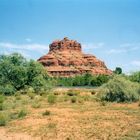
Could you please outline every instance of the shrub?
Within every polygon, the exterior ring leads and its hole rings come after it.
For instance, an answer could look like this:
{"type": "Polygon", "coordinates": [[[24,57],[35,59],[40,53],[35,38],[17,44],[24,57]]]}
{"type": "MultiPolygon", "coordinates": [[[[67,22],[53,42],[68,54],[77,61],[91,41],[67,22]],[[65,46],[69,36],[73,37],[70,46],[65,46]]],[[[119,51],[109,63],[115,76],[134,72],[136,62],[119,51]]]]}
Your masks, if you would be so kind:
{"type": "Polygon", "coordinates": [[[35,91],[33,87],[26,85],[24,88],[18,91],[16,91],[20,94],[26,94],[31,93],[35,93],[35,91]]]}
{"type": "Polygon", "coordinates": [[[21,94],[18,92],[17,91],[14,95],[16,99],[16,100],[20,100],[21,98],[21,94]]]}
{"type": "Polygon", "coordinates": [[[23,118],[27,115],[27,111],[23,109],[21,109],[18,113],[18,118],[23,118]]]}
{"type": "Polygon", "coordinates": [[[102,106],[106,106],[107,104],[107,102],[105,101],[101,101],[100,104],[102,106]]]}
{"type": "Polygon", "coordinates": [[[60,95],[61,93],[57,91],[53,92],[54,95],[60,95]]]}
{"type": "Polygon", "coordinates": [[[48,101],[48,103],[53,104],[56,102],[56,96],[53,94],[49,94],[47,99],[48,101]]]}
{"type": "Polygon", "coordinates": [[[27,94],[30,98],[30,99],[34,99],[35,95],[34,93],[30,92],[27,94]]]}
{"type": "Polygon", "coordinates": [[[131,81],[140,83],[140,71],[133,73],[129,76],[129,78],[131,81]]]}
{"type": "Polygon", "coordinates": [[[46,82],[43,76],[44,75],[40,75],[38,76],[32,79],[34,80],[32,81],[31,85],[34,89],[36,93],[40,93],[38,92],[44,91],[45,86],[46,82]]]}
{"type": "Polygon", "coordinates": [[[103,84],[108,82],[109,78],[109,76],[105,75],[98,75],[96,78],[95,85],[97,86],[101,86],[103,84]]]}
{"type": "Polygon", "coordinates": [[[3,103],[0,103],[0,111],[4,110],[3,109],[3,103]]]}
{"type": "Polygon", "coordinates": [[[15,96],[16,100],[21,100],[21,96],[19,95],[20,96],[15,96]]]}
{"type": "Polygon", "coordinates": [[[64,102],[67,102],[69,100],[69,96],[67,95],[63,95],[62,98],[64,102]]]}
{"type": "Polygon", "coordinates": [[[47,116],[50,115],[50,111],[48,110],[44,110],[46,111],[42,113],[43,116],[47,116]]]}
{"type": "Polygon", "coordinates": [[[34,101],[38,103],[38,102],[43,100],[45,98],[39,95],[37,95],[33,98],[36,100],[34,101]]]}
{"type": "Polygon", "coordinates": [[[74,95],[71,99],[71,103],[76,103],[77,99],[74,95]]]}
{"type": "Polygon", "coordinates": [[[6,98],[2,95],[0,95],[0,103],[3,103],[5,99],[6,98]]]}
{"type": "Polygon", "coordinates": [[[84,99],[82,100],[86,101],[90,101],[90,96],[89,95],[85,95],[81,97],[84,99]]]}
{"type": "Polygon", "coordinates": [[[68,90],[67,95],[70,96],[76,96],[80,94],[79,91],[75,90],[68,90]]]}
{"type": "Polygon", "coordinates": [[[118,75],[116,76],[107,83],[103,85],[100,89],[98,94],[96,95],[102,100],[114,102],[130,102],[137,101],[139,98],[138,89],[139,91],[139,85],[128,80],[124,77],[118,75]]]}
{"type": "Polygon", "coordinates": [[[0,93],[2,93],[6,95],[11,95],[15,93],[16,91],[16,90],[12,85],[8,84],[6,85],[0,86],[0,93]]]}
{"type": "Polygon", "coordinates": [[[140,108],[140,101],[139,99],[138,105],[140,108]]]}
{"type": "Polygon", "coordinates": [[[54,79],[57,81],[57,85],[60,86],[98,86],[102,85],[102,84],[107,82],[109,80],[110,76],[104,75],[93,75],[89,73],[85,73],[87,74],[79,75],[78,75],[74,77],[61,77],[54,79]]]}
{"type": "Polygon", "coordinates": [[[10,119],[18,119],[18,112],[11,112],[10,115],[10,119]]]}
{"type": "Polygon", "coordinates": [[[92,90],[91,93],[91,95],[95,95],[96,93],[96,91],[92,90]]]}
{"type": "Polygon", "coordinates": [[[35,101],[32,105],[33,108],[40,108],[41,106],[41,104],[36,102],[35,101]]]}
{"type": "Polygon", "coordinates": [[[7,117],[2,113],[0,113],[0,126],[5,126],[7,122],[7,118],[6,120],[7,117]]]}
{"type": "Polygon", "coordinates": [[[84,103],[84,99],[79,97],[78,99],[78,103],[83,104],[84,103]]]}
{"type": "Polygon", "coordinates": [[[13,109],[16,105],[15,99],[12,95],[9,99],[8,97],[7,100],[2,103],[3,105],[3,110],[6,110],[13,109]]]}

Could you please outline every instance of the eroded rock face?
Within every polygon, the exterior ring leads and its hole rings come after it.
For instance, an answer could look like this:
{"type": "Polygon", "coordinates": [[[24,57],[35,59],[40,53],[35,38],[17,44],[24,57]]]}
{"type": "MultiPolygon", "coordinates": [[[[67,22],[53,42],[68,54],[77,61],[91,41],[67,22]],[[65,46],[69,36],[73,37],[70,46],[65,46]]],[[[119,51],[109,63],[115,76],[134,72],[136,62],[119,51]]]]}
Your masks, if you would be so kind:
{"type": "Polygon", "coordinates": [[[95,74],[104,74],[108,75],[112,74],[112,71],[108,69],[107,68],[103,61],[100,60],[95,57],[95,56],[87,54],[82,53],[81,46],[81,44],[76,41],[72,40],[69,40],[69,39],[65,37],[63,40],[58,40],[51,43],[49,47],[50,49],[48,54],[43,56],[37,60],[45,66],[48,72],[51,76],[66,76],[64,77],[74,76],[80,74],[88,73],[95,74]]]}
{"type": "Polygon", "coordinates": [[[50,50],[49,53],[55,52],[70,51],[76,51],[81,52],[81,44],[76,41],[72,40],[70,40],[66,37],[62,40],[57,40],[52,42],[52,44],[50,44],[49,48],[50,46],[50,50]]]}

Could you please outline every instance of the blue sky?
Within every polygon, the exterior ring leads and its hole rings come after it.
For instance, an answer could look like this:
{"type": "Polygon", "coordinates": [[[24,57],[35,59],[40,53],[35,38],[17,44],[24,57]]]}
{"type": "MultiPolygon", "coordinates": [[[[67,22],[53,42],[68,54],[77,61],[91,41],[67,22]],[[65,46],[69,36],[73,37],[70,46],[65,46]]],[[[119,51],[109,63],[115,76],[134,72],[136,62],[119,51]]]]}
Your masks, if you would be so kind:
{"type": "Polygon", "coordinates": [[[53,40],[57,39],[61,39],[66,36],[72,39],[79,41],[83,46],[83,52],[93,54],[95,55],[106,63],[108,67],[112,70],[119,66],[122,67],[124,72],[130,72],[140,70],[140,4],[140,0],[0,0],[0,54],[8,54],[12,52],[17,52],[22,53],[25,57],[29,58],[36,59],[48,52],[48,46],[53,40]]]}

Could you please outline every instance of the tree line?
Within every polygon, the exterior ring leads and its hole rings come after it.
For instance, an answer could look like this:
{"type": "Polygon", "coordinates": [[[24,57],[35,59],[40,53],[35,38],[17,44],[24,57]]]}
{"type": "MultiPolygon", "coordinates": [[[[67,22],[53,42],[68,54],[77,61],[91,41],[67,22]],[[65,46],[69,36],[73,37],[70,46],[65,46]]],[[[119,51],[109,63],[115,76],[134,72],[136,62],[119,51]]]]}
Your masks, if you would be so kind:
{"type": "Polygon", "coordinates": [[[54,86],[100,86],[106,83],[111,79],[112,79],[114,75],[122,75],[126,77],[126,79],[129,79],[130,81],[140,83],[140,71],[138,72],[132,73],[131,75],[127,76],[123,74],[122,73],[122,69],[118,67],[116,69],[112,75],[111,76],[105,75],[92,75],[89,73],[87,73],[83,75],[78,75],[74,77],[50,77],[47,73],[47,72],[44,68],[40,63],[33,60],[26,60],[22,55],[17,53],[12,53],[14,54],[6,55],[0,55],[0,94],[11,95],[17,92],[18,91],[28,92],[28,90],[31,90],[36,93],[42,93],[47,91],[53,87],[54,86]]]}

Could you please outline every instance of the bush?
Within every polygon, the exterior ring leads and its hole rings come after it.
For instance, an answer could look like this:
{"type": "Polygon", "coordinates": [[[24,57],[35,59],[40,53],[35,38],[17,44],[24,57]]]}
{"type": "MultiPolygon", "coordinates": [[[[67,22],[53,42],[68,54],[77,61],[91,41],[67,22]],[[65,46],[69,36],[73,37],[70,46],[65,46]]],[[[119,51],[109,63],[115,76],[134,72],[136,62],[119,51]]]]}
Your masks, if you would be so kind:
{"type": "Polygon", "coordinates": [[[16,112],[11,112],[10,115],[10,119],[14,120],[12,119],[18,119],[20,117],[18,116],[19,112],[15,111],[16,112]]]}
{"type": "Polygon", "coordinates": [[[3,93],[5,95],[13,95],[16,91],[16,90],[12,85],[8,84],[6,85],[0,86],[0,93],[3,93]]]}
{"type": "Polygon", "coordinates": [[[18,118],[23,118],[27,115],[27,111],[23,109],[21,109],[18,113],[18,118]]]}
{"type": "Polygon", "coordinates": [[[22,94],[35,93],[35,91],[33,87],[29,86],[25,86],[24,89],[20,90],[19,92],[22,94]]]}
{"type": "Polygon", "coordinates": [[[140,83],[140,71],[133,73],[129,76],[129,78],[131,81],[140,83]]]}
{"type": "Polygon", "coordinates": [[[3,109],[3,103],[0,103],[0,111],[4,110],[3,109]]]}
{"type": "Polygon", "coordinates": [[[7,122],[6,116],[2,113],[0,113],[0,126],[5,126],[7,122]]]}
{"type": "Polygon", "coordinates": [[[95,89],[94,91],[93,89],[91,92],[91,95],[95,95],[96,93],[95,89]]]}
{"type": "Polygon", "coordinates": [[[86,101],[90,101],[91,97],[89,95],[85,95],[81,97],[84,99],[82,100],[86,101]]]}
{"type": "Polygon", "coordinates": [[[69,96],[67,95],[63,95],[62,97],[62,101],[67,102],[69,100],[69,96]]]}
{"type": "Polygon", "coordinates": [[[0,103],[3,103],[5,99],[5,96],[1,95],[0,96],[0,103]]]}
{"type": "Polygon", "coordinates": [[[34,99],[35,98],[35,94],[31,92],[27,93],[27,95],[31,98],[29,99],[34,99]]]}
{"type": "Polygon", "coordinates": [[[34,102],[32,105],[33,108],[40,108],[41,106],[41,104],[37,102],[34,102]]]}
{"type": "Polygon", "coordinates": [[[76,103],[77,99],[74,95],[71,99],[71,103],[76,103]]]}
{"type": "Polygon", "coordinates": [[[102,106],[106,106],[107,104],[107,102],[105,101],[101,101],[100,104],[102,106]]]}
{"type": "Polygon", "coordinates": [[[39,75],[41,76],[38,76],[32,79],[34,80],[32,81],[31,85],[34,89],[36,93],[40,92],[40,88],[42,90],[41,88],[44,87],[45,88],[46,81],[45,80],[43,76],[44,75],[39,75]]]}
{"type": "Polygon", "coordinates": [[[106,75],[98,75],[96,79],[95,84],[96,86],[100,86],[105,83],[107,83],[110,77],[106,75]]]}
{"type": "Polygon", "coordinates": [[[115,77],[101,87],[98,94],[96,95],[102,100],[114,102],[133,102],[139,100],[139,96],[138,92],[139,88],[140,88],[138,84],[132,82],[121,76],[115,76],[115,77]]]}
{"type": "Polygon", "coordinates": [[[84,99],[79,97],[78,99],[78,103],[83,104],[84,103],[84,99]]]}
{"type": "Polygon", "coordinates": [[[47,100],[48,98],[48,103],[53,104],[56,102],[56,96],[53,94],[49,94],[47,100]]]}
{"type": "Polygon", "coordinates": [[[56,78],[54,79],[58,82],[56,82],[58,86],[99,86],[103,84],[104,83],[108,82],[108,81],[110,77],[111,76],[103,75],[93,75],[89,73],[85,73],[87,74],[79,75],[78,75],[74,77],[62,77],[56,78]]]}
{"type": "Polygon", "coordinates": [[[16,92],[14,96],[15,96],[16,100],[20,100],[21,98],[21,94],[18,92],[16,92]]]}
{"type": "Polygon", "coordinates": [[[138,105],[140,108],[140,101],[139,99],[138,105]]]}
{"type": "Polygon", "coordinates": [[[44,116],[46,116],[50,115],[50,111],[48,110],[47,110],[41,114],[44,116]]]}
{"type": "Polygon", "coordinates": [[[68,90],[67,95],[70,96],[76,96],[80,94],[79,91],[75,90],[68,90]]]}

